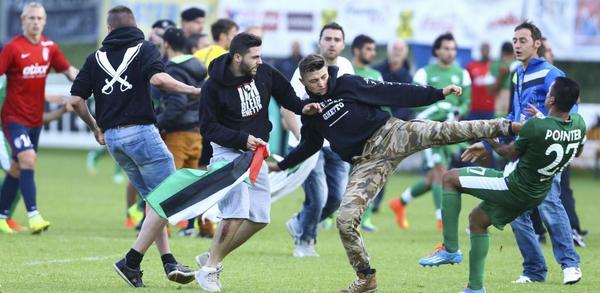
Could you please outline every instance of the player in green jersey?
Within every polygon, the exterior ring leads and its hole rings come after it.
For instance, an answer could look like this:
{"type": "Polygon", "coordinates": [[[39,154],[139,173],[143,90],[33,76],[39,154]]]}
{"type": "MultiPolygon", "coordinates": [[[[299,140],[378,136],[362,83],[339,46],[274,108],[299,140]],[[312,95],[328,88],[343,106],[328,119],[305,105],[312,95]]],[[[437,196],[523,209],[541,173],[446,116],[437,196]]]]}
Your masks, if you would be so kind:
{"type": "MultiPolygon", "coordinates": [[[[469,264],[469,283],[464,292],[485,292],[483,285],[483,276],[485,261],[489,246],[488,227],[492,225],[500,229],[524,212],[538,206],[543,201],[550,189],[554,175],[564,169],[574,158],[580,154],[585,141],[586,125],[580,114],[569,114],[570,110],[579,100],[579,85],[574,81],[565,77],[557,77],[545,99],[545,105],[549,115],[544,118],[541,112],[524,123],[517,139],[514,143],[506,145],[490,140],[488,141],[497,153],[511,161],[517,161],[502,172],[482,167],[470,167],[450,170],[443,176],[443,244],[435,250],[433,254],[420,260],[422,266],[436,266],[461,262],[463,257],[458,247],[458,222],[461,205],[461,193],[467,193],[483,200],[469,215],[469,223],[471,246],[469,264]]],[[[468,150],[463,155],[463,160],[468,160],[475,155],[468,150]]]]}
{"type": "MultiPolygon", "coordinates": [[[[461,117],[466,117],[471,101],[471,81],[468,71],[455,64],[457,52],[457,45],[452,34],[446,33],[438,37],[433,44],[432,54],[436,57],[437,62],[420,69],[414,74],[414,83],[441,88],[453,84],[463,87],[463,92],[462,96],[450,95],[445,99],[425,108],[421,108],[421,113],[417,115],[417,119],[425,119],[437,121],[448,121],[457,120],[461,117]]],[[[406,218],[404,208],[413,198],[420,196],[430,190],[432,191],[438,225],[438,230],[442,230],[441,212],[442,190],[442,176],[448,169],[450,158],[457,148],[451,145],[431,148],[423,151],[424,157],[424,164],[428,171],[427,176],[404,191],[401,196],[390,201],[389,205],[396,215],[396,221],[403,230],[409,227],[406,218]]]]}

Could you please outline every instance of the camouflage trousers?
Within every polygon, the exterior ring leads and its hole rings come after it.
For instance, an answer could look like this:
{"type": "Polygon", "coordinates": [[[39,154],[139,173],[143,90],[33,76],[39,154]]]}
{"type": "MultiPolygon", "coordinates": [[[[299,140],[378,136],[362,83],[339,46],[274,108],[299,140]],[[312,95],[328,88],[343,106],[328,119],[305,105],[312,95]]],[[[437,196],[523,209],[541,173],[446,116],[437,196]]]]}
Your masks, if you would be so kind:
{"type": "Polygon", "coordinates": [[[342,243],[345,249],[351,265],[357,271],[369,268],[369,256],[358,228],[361,222],[361,218],[370,201],[378,194],[388,177],[402,160],[413,153],[435,146],[458,143],[463,141],[509,135],[510,121],[503,119],[466,121],[454,122],[441,122],[417,120],[405,121],[394,118],[390,118],[365,144],[362,155],[353,158],[352,169],[347,187],[339,209],[336,221],[342,243]]]}

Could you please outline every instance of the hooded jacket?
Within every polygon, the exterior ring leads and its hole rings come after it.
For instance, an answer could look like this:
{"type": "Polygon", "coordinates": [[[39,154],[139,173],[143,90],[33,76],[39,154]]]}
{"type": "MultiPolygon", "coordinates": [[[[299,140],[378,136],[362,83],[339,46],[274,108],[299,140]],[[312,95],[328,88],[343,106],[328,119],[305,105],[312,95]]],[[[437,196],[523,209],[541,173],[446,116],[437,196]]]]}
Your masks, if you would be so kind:
{"type": "Polygon", "coordinates": [[[268,141],[272,125],[268,118],[268,108],[271,96],[282,106],[297,114],[301,114],[303,103],[296,95],[291,85],[281,73],[266,63],[259,65],[255,76],[247,76],[235,77],[229,68],[231,61],[231,54],[224,54],[211,62],[209,66],[209,78],[204,84],[201,91],[200,106],[201,133],[204,139],[228,148],[246,150],[247,139],[249,135],[268,141]]]}
{"type": "Polygon", "coordinates": [[[135,27],[124,27],[112,30],[103,41],[100,49],[88,56],[71,88],[71,94],[86,99],[93,94],[95,98],[95,114],[98,126],[103,130],[130,124],[144,125],[157,123],[150,95],[150,79],[153,75],[164,71],[164,66],[160,59],[160,54],[158,50],[152,43],[145,41],[142,31],[135,27]]]}
{"type": "Polygon", "coordinates": [[[329,76],[327,92],[324,96],[319,96],[307,91],[310,97],[307,101],[321,103],[322,113],[310,116],[302,115],[301,141],[299,145],[289,153],[284,160],[278,164],[282,170],[297,165],[321,149],[324,138],[330,142],[332,150],[338,154],[344,161],[352,163],[352,157],[361,155],[366,141],[390,119],[389,113],[382,110],[380,106],[412,107],[428,105],[444,99],[443,90],[430,87],[403,83],[383,82],[348,74],[335,78],[338,68],[330,65],[328,69],[329,76]]]}
{"type": "MultiPolygon", "coordinates": [[[[199,128],[199,114],[200,100],[196,97],[186,95],[177,93],[165,93],[160,98],[160,104],[157,116],[158,128],[167,132],[182,131],[190,131],[199,128]]],[[[172,59],[166,64],[166,72],[175,79],[186,84],[196,87],[200,87],[206,76],[207,72],[203,64],[191,55],[183,55],[172,59]]]]}

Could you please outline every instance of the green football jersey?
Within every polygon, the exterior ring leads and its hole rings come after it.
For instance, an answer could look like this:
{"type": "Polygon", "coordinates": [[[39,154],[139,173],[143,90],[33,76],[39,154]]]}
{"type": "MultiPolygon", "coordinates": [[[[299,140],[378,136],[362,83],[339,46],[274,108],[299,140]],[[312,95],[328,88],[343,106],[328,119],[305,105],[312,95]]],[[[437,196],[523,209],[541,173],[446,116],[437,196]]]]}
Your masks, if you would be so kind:
{"type": "Polygon", "coordinates": [[[382,76],[380,72],[374,69],[369,66],[366,66],[362,68],[357,67],[353,67],[355,74],[362,77],[369,78],[374,80],[383,81],[383,80],[382,76]]]}
{"type": "Polygon", "coordinates": [[[429,106],[417,108],[416,110],[422,112],[416,116],[420,119],[426,119],[438,121],[445,121],[449,118],[453,111],[457,110],[460,117],[465,117],[468,113],[471,101],[471,80],[467,71],[459,66],[453,65],[448,68],[443,68],[436,64],[430,64],[418,70],[414,75],[413,82],[417,84],[432,86],[441,89],[449,85],[456,85],[462,87],[463,91],[462,96],[450,95],[443,100],[429,106]]]}
{"type": "Polygon", "coordinates": [[[507,185],[512,192],[532,198],[542,198],[547,194],[551,187],[553,176],[564,169],[575,158],[578,148],[585,143],[586,125],[581,115],[573,113],[569,121],[564,121],[556,117],[550,116],[543,118],[534,117],[524,122],[514,146],[521,154],[515,169],[507,178],[507,185]]]}

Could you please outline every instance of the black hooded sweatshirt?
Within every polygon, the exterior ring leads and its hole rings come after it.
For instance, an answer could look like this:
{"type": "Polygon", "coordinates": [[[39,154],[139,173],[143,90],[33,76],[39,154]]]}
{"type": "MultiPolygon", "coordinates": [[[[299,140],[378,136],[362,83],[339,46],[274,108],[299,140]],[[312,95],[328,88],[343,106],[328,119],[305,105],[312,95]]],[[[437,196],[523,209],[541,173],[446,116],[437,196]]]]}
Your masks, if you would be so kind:
{"type": "Polygon", "coordinates": [[[141,125],[154,124],[156,120],[150,95],[150,79],[153,75],[164,71],[164,66],[160,59],[160,54],[157,48],[151,43],[144,40],[143,32],[135,27],[123,27],[111,31],[102,43],[102,47],[97,51],[89,55],[74,82],[71,89],[71,94],[86,99],[93,94],[95,98],[95,114],[98,126],[103,130],[131,124],[141,125]],[[110,68],[101,62],[104,53],[112,68],[110,68]],[[128,60],[124,60],[129,48],[128,60]],[[122,68],[121,72],[115,72],[122,68]],[[106,71],[112,71],[111,75],[106,71]]]}
{"type": "Polygon", "coordinates": [[[338,154],[344,161],[352,163],[352,157],[361,155],[366,141],[390,119],[390,113],[381,110],[381,106],[413,107],[429,105],[445,98],[441,89],[411,84],[390,82],[383,82],[348,74],[341,76],[336,79],[338,68],[334,66],[328,66],[329,77],[327,93],[323,96],[319,96],[307,91],[310,97],[306,102],[317,102],[321,105],[322,113],[310,116],[302,115],[301,141],[299,145],[289,153],[278,165],[282,170],[297,165],[321,149],[324,138],[330,142],[332,150],[338,154]]]}
{"type": "Polygon", "coordinates": [[[271,96],[283,107],[297,114],[301,114],[303,103],[296,95],[288,80],[278,71],[267,64],[261,64],[258,68],[255,76],[249,76],[235,77],[229,68],[231,61],[230,54],[225,54],[211,62],[209,66],[209,78],[202,87],[200,101],[200,110],[201,132],[203,138],[224,147],[236,149],[246,150],[247,139],[249,135],[268,141],[272,125],[269,120],[268,113],[268,108],[271,96]]]}
{"type": "MultiPolygon", "coordinates": [[[[157,113],[158,128],[167,132],[182,131],[198,131],[199,125],[199,107],[200,101],[197,96],[191,96],[179,93],[164,93],[160,98],[160,104],[157,113]]],[[[184,55],[171,59],[166,66],[166,72],[175,79],[183,83],[196,87],[200,87],[205,79],[207,72],[204,66],[198,59],[191,55],[184,55]]]]}

